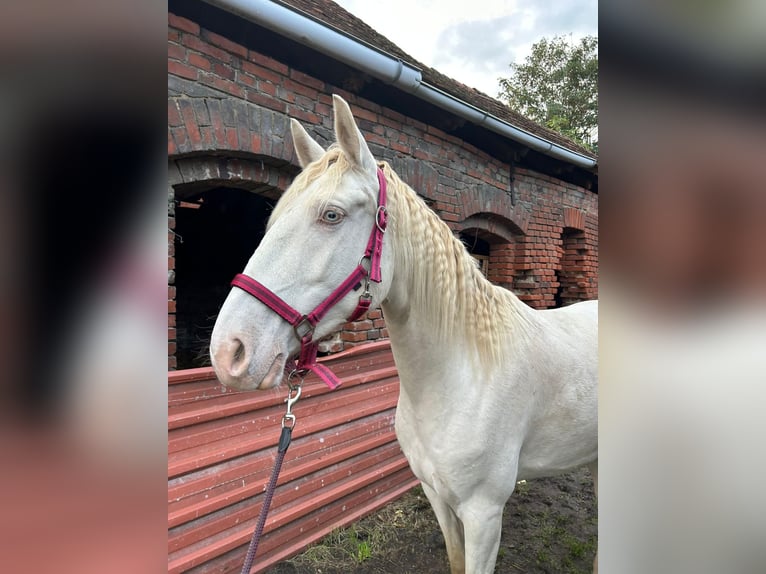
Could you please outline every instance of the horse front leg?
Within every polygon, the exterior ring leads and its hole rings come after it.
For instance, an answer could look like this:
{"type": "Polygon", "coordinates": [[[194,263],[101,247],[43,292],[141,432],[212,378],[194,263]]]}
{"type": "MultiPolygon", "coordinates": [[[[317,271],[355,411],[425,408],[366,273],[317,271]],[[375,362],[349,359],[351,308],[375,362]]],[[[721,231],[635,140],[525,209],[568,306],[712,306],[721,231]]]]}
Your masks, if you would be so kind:
{"type": "Polygon", "coordinates": [[[445,540],[450,567],[451,574],[465,574],[465,550],[464,531],[463,524],[449,505],[438,495],[436,491],[424,483],[420,483],[433,509],[445,540]]]}
{"type": "Polygon", "coordinates": [[[464,525],[465,545],[465,574],[493,574],[501,537],[503,506],[487,502],[470,502],[461,505],[459,516],[464,525]]]}

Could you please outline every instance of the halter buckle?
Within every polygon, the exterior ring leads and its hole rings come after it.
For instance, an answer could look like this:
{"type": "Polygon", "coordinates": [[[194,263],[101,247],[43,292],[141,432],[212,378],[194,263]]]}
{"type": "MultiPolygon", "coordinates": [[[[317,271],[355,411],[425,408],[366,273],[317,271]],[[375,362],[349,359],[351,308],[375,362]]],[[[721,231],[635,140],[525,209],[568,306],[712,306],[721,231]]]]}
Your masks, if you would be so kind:
{"type": "Polygon", "coordinates": [[[314,325],[309,321],[308,317],[304,315],[298,323],[293,326],[294,332],[299,341],[303,341],[304,337],[311,335],[313,336],[314,329],[314,325]],[[302,335],[300,331],[303,326],[305,330],[302,335]]]}

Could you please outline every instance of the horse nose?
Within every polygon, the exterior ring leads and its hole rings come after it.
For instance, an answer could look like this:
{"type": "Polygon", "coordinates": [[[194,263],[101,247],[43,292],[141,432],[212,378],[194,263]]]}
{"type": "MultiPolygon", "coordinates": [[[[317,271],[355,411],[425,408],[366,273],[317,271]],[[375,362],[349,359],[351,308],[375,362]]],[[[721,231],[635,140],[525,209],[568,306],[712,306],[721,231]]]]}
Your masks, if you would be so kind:
{"type": "Polygon", "coordinates": [[[228,381],[240,378],[246,371],[249,363],[249,359],[246,347],[241,339],[237,337],[233,337],[228,340],[221,343],[215,348],[211,352],[213,364],[217,374],[224,384],[228,381]]]}

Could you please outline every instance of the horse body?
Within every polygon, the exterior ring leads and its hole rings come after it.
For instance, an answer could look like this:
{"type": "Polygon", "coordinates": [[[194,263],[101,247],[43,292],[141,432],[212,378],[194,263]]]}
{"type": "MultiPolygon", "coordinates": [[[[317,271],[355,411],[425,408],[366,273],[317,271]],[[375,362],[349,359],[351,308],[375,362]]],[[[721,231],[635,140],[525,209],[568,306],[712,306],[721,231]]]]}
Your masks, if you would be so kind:
{"type": "Polygon", "coordinates": [[[518,480],[550,476],[593,463],[597,459],[596,302],[583,302],[555,311],[528,310],[530,323],[535,325],[535,340],[510,340],[505,360],[489,375],[478,372],[468,352],[456,352],[454,347],[428,342],[430,334],[417,327],[419,322],[397,321],[397,313],[383,305],[400,380],[400,394],[396,416],[396,435],[415,475],[420,479],[444,532],[453,573],[492,572],[500,538],[502,511],[518,480]],[[472,544],[466,538],[470,532],[477,534],[472,544]]]}
{"type": "MultiPolygon", "coordinates": [[[[512,293],[489,283],[449,229],[385,163],[381,164],[389,189],[389,228],[385,236],[381,262],[382,281],[369,285],[373,300],[383,308],[401,384],[395,426],[400,445],[432,505],[444,534],[452,573],[488,574],[493,571],[500,538],[502,510],[518,479],[554,475],[589,463],[594,473],[597,454],[597,302],[586,302],[555,310],[539,311],[529,308],[512,293]]],[[[359,252],[374,220],[378,167],[355,123],[347,104],[335,95],[335,130],[339,146],[326,152],[293,120],[291,127],[298,158],[304,169],[274,209],[265,237],[244,270],[298,309],[313,309],[358,262],[359,252]]],[[[286,359],[299,350],[292,328],[259,300],[234,288],[221,308],[211,339],[211,357],[220,381],[235,388],[268,388],[279,383],[286,359]]],[[[315,339],[335,331],[356,306],[355,295],[345,296],[316,326],[315,339]]]]}

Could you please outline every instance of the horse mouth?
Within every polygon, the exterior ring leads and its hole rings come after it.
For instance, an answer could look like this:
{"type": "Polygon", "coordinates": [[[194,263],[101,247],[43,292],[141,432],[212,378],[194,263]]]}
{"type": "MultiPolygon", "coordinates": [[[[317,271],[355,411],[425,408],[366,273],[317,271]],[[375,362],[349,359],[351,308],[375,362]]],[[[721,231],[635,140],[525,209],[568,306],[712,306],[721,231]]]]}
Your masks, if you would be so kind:
{"type": "Polygon", "coordinates": [[[264,390],[272,388],[280,384],[282,380],[284,372],[285,362],[284,354],[280,353],[274,359],[266,374],[258,387],[259,389],[264,390]]]}

